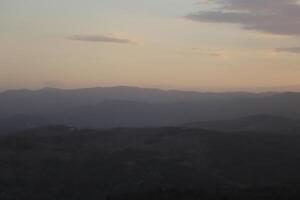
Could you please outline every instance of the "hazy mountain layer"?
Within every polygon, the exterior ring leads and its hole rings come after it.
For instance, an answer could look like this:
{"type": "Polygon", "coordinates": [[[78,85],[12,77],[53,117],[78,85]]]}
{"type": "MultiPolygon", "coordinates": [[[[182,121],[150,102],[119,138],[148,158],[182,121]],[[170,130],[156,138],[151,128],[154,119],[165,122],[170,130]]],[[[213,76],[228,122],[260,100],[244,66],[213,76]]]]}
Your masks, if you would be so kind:
{"type": "Polygon", "coordinates": [[[221,120],[230,119],[260,114],[275,115],[292,118],[296,118],[300,119],[300,93],[263,93],[259,94],[243,93],[208,93],[177,91],[167,91],[155,89],[149,89],[126,87],[114,87],[112,88],[95,88],[87,89],[67,90],[48,88],[36,91],[23,90],[9,91],[0,94],[0,130],[10,130],[13,128],[16,130],[50,124],[66,124],[78,127],[106,128],[121,127],[147,127],[174,126],[195,121],[221,120]]]}
{"type": "Polygon", "coordinates": [[[194,122],[190,123],[182,124],[181,127],[197,128],[206,129],[210,129],[222,131],[251,131],[258,132],[262,131],[273,132],[281,132],[285,131],[289,132],[294,131],[300,131],[300,120],[293,119],[285,117],[269,115],[264,115],[256,115],[239,118],[228,120],[203,121],[194,122]]]}

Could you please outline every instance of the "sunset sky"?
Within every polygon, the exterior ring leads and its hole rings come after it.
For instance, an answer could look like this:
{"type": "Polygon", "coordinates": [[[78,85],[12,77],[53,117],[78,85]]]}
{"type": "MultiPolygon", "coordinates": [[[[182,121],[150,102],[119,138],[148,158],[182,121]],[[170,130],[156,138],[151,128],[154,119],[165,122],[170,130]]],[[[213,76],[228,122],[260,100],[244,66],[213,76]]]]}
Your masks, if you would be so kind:
{"type": "Polygon", "coordinates": [[[45,87],[73,88],[122,85],[194,90],[232,91],[241,90],[257,91],[270,90],[300,90],[300,3],[295,0],[25,0],[0,0],[0,90],[23,88],[35,89],[45,87]]]}

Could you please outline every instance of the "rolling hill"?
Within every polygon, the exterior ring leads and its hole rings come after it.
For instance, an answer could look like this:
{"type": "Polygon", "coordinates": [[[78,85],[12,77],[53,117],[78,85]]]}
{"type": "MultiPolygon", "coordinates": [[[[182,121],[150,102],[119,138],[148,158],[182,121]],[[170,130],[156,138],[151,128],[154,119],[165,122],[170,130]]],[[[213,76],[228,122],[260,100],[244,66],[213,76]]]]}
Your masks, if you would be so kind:
{"type": "Polygon", "coordinates": [[[215,131],[181,128],[170,128],[116,129],[104,130],[80,129],[64,126],[53,126],[42,128],[30,129],[11,135],[0,136],[0,189],[1,199],[36,200],[41,199],[48,200],[95,199],[166,199],[166,195],[171,195],[175,199],[197,199],[202,195],[208,194],[205,199],[254,199],[258,200],[285,199],[297,199],[290,190],[295,192],[299,185],[300,174],[299,170],[300,136],[299,132],[268,134],[270,133],[258,134],[222,133],[215,131]],[[174,196],[174,194],[181,194],[181,198],[174,196]],[[125,196],[130,193],[134,196],[125,196]],[[161,192],[151,192],[157,190],[161,192]]]}
{"type": "Polygon", "coordinates": [[[187,123],[179,126],[193,128],[208,129],[222,131],[243,131],[266,132],[282,132],[287,131],[285,132],[300,131],[300,120],[293,119],[281,116],[267,115],[259,114],[261,115],[255,115],[239,118],[228,120],[222,120],[202,121],[187,123]]]}

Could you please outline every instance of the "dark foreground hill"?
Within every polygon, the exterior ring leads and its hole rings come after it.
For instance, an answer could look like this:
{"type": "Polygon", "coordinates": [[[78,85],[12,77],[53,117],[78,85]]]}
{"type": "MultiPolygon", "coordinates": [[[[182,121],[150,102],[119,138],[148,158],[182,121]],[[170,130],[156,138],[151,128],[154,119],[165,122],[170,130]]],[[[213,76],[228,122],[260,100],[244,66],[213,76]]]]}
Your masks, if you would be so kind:
{"type": "Polygon", "coordinates": [[[297,190],[300,183],[300,133],[296,132],[284,133],[244,133],[226,133],[196,129],[174,128],[115,129],[99,131],[95,130],[77,129],[64,126],[55,126],[51,127],[32,129],[14,134],[0,136],[0,200],[34,200],[113,199],[165,199],[185,199],[189,200],[204,199],[249,199],[257,200],[280,199],[299,199],[297,190]]]}

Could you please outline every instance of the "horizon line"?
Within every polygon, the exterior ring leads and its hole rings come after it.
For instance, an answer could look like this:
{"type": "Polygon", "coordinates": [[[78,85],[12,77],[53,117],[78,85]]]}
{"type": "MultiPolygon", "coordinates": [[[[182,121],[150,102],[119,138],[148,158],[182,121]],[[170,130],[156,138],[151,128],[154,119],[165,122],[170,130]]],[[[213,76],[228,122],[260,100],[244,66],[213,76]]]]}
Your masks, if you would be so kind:
{"type": "MultiPolygon", "coordinates": [[[[213,93],[217,94],[228,93],[243,93],[256,94],[275,93],[273,94],[280,93],[300,93],[300,88],[292,90],[288,89],[284,90],[268,89],[263,90],[263,89],[256,88],[256,90],[260,90],[259,91],[255,91],[255,89],[216,89],[209,90],[177,89],[170,88],[148,87],[139,86],[123,85],[116,85],[114,86],[102,86],[80,87],[52,87],[50,86],[40,87],[36,89],[23,88],[17,89],[12,89],[0,90],[0,94],[11,92],[21,91],[36,92],[48,90],[54,90],[71,91],[78,90],[99,89],[108,89],[121,88],[134,89],[155,90],[168,92],[173,91],[181,92],[200,93],[213,93]]],[[[266,87],[269,88],[277,88],[275,87],[266,87]]]]}

